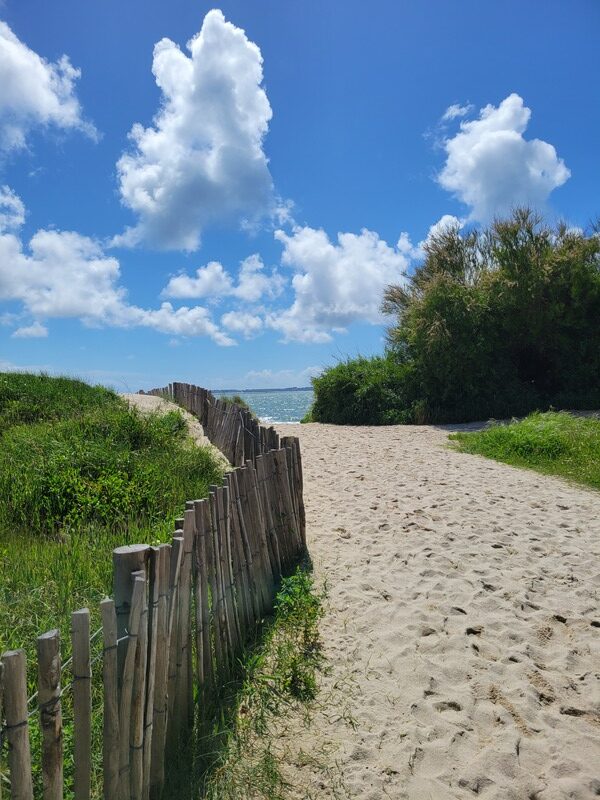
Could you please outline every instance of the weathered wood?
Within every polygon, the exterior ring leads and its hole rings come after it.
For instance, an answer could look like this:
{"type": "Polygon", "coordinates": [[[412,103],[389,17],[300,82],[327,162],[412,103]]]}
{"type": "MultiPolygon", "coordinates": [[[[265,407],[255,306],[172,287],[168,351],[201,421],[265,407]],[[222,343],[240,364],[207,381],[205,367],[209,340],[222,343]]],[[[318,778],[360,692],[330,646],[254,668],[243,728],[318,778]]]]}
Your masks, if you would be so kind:
{"type": "Polygon", "coordinates": [[[134,573],[135,580],[143,581],[142,606],[139,625],[138,640],[134,663],[134,671],[131,708],[130,741],[130,800],[142,800],[143,788],[143,775],[144,735],[146,680],[148,645],[148,608],[146,588],[146,575],[145,570],[134,573]]]}
{"type": "Polygon", "coordinates": [[[103,632],[103,684],[104,704],[103,727],[103,792],[104,800],[117,800],[119,788],[119,720],[117,658],[117,624],[114,600],[106,598],[100,604],[103,632]]]}
{"type": "Polygon", "coordinates": [[[131,574],[144,568],[148,550],[148,545],[142,544],[135,544],[116,548],[113,552],[113,593],[117,617],[117,633],[119,642],[117,651],[118,665],[119,691],[122,685],[122,677],[125,659],[128,648],[128,641],[125,635],[130,615],[134,580],[131,574]]]}
{"type": "Polygon", "coordinates": [[[220,486],[217,496],[218,519],[221,530],[220,538],[222,545],[221,560],[225,583],[225,597],[231,637],[232,651],[232,667],[235,661],[241,650],[241,632],[237,605],[236,604],[233,572],[231,531],[230,527],[229,504],[229,488],[220,486]]]}
{"type": "Polygon", "coordinates": [[[89,800],[91,793],[91,692],[90,615],[87,607],[74,612],[71,617],[73,691],[74,747],[74,792],[75,800],[89,800]]]}
{"type": "Polygon", "coordinates": [[[171,545],[163,544],[158,547],[158,598],[156,644],[155,681],[153,703],[153,725],[151,747],[150,780],[149,793],[152,800],[160,798],[164,784],[164,755],[166,736],[167,710],[167,681],[169,646],[168,624],[169,620],[168,602],[169,598],[169,583],[171,552],[171,545]]]}
{"type": "Polygon", "coordinates": [[[218,622],[218,634],[220,641],[220,648],[221,662],[219,666],[224,677],[229,673],[233,657],[232,623],[229,618],[226,596],[226,577],[227,573],[225,561],[225,545],[222,525],[219,520],[218,497],[219,487],[211,485],[211,492],[209,498],[211,521],[211,527],[213,538],[213,561],[216,579],[216,607],[218,622]]]}
{"type": "Polygon", "coordinates": [[[8,756],[12,800],[33,800],[33,791],[27,705],[26,655],[23,649],[4,652],[2,656],[4,695],[4,709],[6,724],[6,735],[9,747],[8,756]]]}
{"type": "Polygon", "coordinates": [[[158,656],[158,626],[160,583],[160,547],[150,547],[148,565],[149,570],[148,619],[148,635],[146,689],[144,715],[143,748],[143,786],[142,795],[144,800],[148,800],[150,793],[150,782],[154,714],[154,699],[156,679],[156,664],[158,656]]]}
{"type": "Polygon", "coordinates": [[[184,515],[183,538],[183,557],[181,569],[179,601],[179,626],[177,664],[177,717],[182,730],[189,721],[192,704],[192,687],[190,683],[189,657],[190,653],[190,639],[191,629],[190,625],[192,564],[193,542],[195,531],[195,514],[193,510],[186,510],[184,515]]]}
{"type": "Polygon", "coordinates": [[[258,488],[264,520],[271,567],[275,581],[276,583],[280,580],[282,573],[282,565],[276,527],[270,500],[270,495],[267,477],[267,465],[268,453],[256,458],[256,471],[258,488]]]}
{"type": "Polygon", "coordinates": [[[130,740],[132,701],[136,657],[138,646],[138,636],[145,592],[145,579],[141,577],[134,577],[133,582],[133,591],[130,603],[130,613],[127,632],[127,648],[123,667],[119,711],[119,794],[120,800],[130,800],[130,740]]]}
{"type": "Polygon", "coordinates": [[[42,737],[42,779],[44,800],[62,800],[63,792],[63,736],[61,702],[61,673],[60,638],[58,630],[53,630],[37,637],[38,675],[38,706],[40,714],[40,725],[42,737]]]}
{"type": "Polygon", "coordinates": [[[196,646],[198,679],[201,700],[203,705],[206,698],[206,692],[212,681],[212,664],[210,630],[207,548],[207,538],[209,527],[207,515],[209,503],[205,500],[196,500],[194,509],[196,517],[196,535],[194,541],[195,581],[196,646]]]}
{"type": "Polygon", "coordinates": [[[176,703],[177,691],[178,665],[180,630],[181,621],[179,615],[180,606],[179,602],[181,569],[183,563],[184,541],[183,536],[173,536],[172,543],[172,552],[169,595],[169,654],[167,696],[168,700],[167,721],[167,742],[174,747],[179,734],[180,724],[177,715],[178,707],[176,703]]]}

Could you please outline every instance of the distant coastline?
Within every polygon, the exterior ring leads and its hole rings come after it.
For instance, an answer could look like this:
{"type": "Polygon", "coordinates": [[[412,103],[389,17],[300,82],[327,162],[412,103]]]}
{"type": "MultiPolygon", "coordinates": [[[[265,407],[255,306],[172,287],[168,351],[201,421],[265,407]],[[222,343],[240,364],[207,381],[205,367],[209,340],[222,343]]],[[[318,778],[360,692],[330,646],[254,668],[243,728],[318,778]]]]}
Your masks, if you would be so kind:
{"type": "Polygon", "coordinates": [[[302,391],[312,391],[312,387],[288,387],[284,388],[258,388],[236,389],[212,389],[211,391],[215,394],[224,393],[228,394],[243,393],[262,393],[279,392],[302,391]]]}

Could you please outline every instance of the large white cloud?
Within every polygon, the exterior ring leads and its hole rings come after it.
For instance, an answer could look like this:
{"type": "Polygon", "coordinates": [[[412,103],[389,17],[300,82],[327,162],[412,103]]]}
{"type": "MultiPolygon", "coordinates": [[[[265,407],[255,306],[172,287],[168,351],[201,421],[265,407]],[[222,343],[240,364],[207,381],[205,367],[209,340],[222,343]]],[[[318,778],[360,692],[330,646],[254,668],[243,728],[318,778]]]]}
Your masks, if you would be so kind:
{"type": "Polygon", "coordinates": [[[284,280],[276,270],[266,273],[264,263],[258,254],[254,254],[241,261],[236,284],[220,262],[210,262],[206,265],[197,269],[194,277],[183,273],[171,278],[162,293],[164,297],[179,298],[213,298],[220,299],[229,295],[249,303],[255,303],[265,296],[272,299],[280,294],[283,288],[284,280]]]}
{"type": "Polygon", "coordinates": [[[190,336],[208,336],[221,346],[235,343],[211,318],[210,312],[202,306],[175,308],[167,301],[157,309],[145,309],[128,303],[125,289],[120,283],[120,266],[117,259],[106,256],[101,247],[96,241],[76,233],[53,230],[38,230],[25,247],[18,234],[6,232],[0,235],[0,300],[20,302],[24,313],[34,320],[31,324],[18,328],[13,334],[18,337],[44,336],[48,333],[41,321],[56,318],[77,318],[91,326],[145,327],[173,335],[190,336]]]}
{"type": "Polygon", "coordinates": [[[268,325],[281,332],[285,341],[314,342],[330,341],[332,331],[342,331],[353,322],[362,321],[378,324],[382,322],[380,307],[384,289],[388,284],[402,282],[410,260],[411,245],[406,235],[401,236],[397,246],[390,246],[374,232],[363,229],[360,234],[338,233],[337,243],[333,243],[324,231],[306,227],[296,227],[290,236],[279,229],[275,235],[284,247],[282,262],[296,270],[292,282],[295,295],[293,304],[282,312],[269,314],[268,325]]]}
{"type": "Polygon", "coordinates": [[[122,156],[117,164],[122,201],[139,216],[138,224],[115,239],[115,244],[132,245],[142,241],[164,248],[195,250],[199,246],[202,229],[208,224],[227,219],[246,217],[255,218],[264,212],[272,201],[272,181],[262,144],[272,113],[262,82],[262,58],[259,48],[247,38],[243,30],[226,21],[221,11],[213,10],[206,15],[200,32],[188,43],[189,57],[172,41],[165,38],[155,45],[152,70],[162,94],[160,107],[150,128],[135,123],[130,133],[133,151],[122,156]]]}
{"type": "Polygon", "coordinates": [[[66,54],[55,63],[50,63],[21,42],[5,22],[0,21],[0,150],[7,151],[25,148],[29,130],[36,125],[53,125],[63,129],[76,128],[82,130],[92,137],[97,136],[93,125],[83,120],[80,105],[75,93],[75,82],[80,76],[80,71],[72,66],[66,54]]]}
{"type": "Polygon", "coordinates": [[[461,122],[459,132],[443,142],[448,158],[438,177],[439,184],[471,208],[469,219],[485,223],[496,215],[506,214],[519,205],[543,206],[550,193],[570,178],[570,172],[551,144],[537,139],[527,140],[523,137],[531,116],[530,108],[525,107],[521,97],[513,93],[501,102],[499,106],[488,105],[481,109],[477,119],[461,122]]]}

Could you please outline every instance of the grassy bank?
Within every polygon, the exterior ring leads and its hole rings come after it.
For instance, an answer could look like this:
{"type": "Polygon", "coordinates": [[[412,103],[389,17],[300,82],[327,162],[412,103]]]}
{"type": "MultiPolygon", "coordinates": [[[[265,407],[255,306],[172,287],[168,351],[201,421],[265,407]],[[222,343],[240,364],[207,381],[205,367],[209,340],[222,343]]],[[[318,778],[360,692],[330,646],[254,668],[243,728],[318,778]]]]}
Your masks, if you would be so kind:
{"type": "Polygon", "coordinates": [[[524,420],[506,425],[499,424],[477,432],[454,433],[451,437],[462,451],[486,456],[516,466],[530,468],[543,473],[560,476],[600,490],[600,420],[595,418],[579,418],[565,412],[533,413],[524,420]]]}
{"type": "MultiPolygon", "coordinates": [[[[126,543],[164,541],[172,534],[174,517],[181,515],[186,499],[205,497],[209,485],[220,481],[221,470],[210,450],[197,447],[187,436],[185,423],[179,413],[142,416],[111,391],[68,379],[21,374],[0,374],[0,639],[1,650],[24,647],[28,658],[29,695],[35,691],[36,670],[35,637],[46,630],[59,627],[63,640],[63,660],[70,655],[70,612],[85,605],[91,609],[93,631],[99,627],[98,602],[111,591],[112,570],[111,550],[126,543]]],[[[95,795],[99,797],[100,721],[95,718],[95,795]]],[[[69,693],[64,696],[66,752],[70,750],[69,693]]],[[[66,782],[69,787],[71,763],[66,761],[66,782]]],[[[35,752],[37,730],[32,731],[35,752]]]]}
{"type": "Polygon", "coordinates": [[[324,667],[318,624],[323,612],[324,595],[315,589],[310,571],[299,568],[295,574],[284,580],[276,599],[274,616],[264,630],[259,647],[249,653],[243,665],[245,676],[238,690],[231,698],[219,729],[211,738],[214,746],[207,748],[214,753],[213,761],[200,783],[199,796],[212,800],[283,800],[290,795],[281,768],[280,736],[288,715],[308,715],[317,694],[318,674],[324,667]]]}

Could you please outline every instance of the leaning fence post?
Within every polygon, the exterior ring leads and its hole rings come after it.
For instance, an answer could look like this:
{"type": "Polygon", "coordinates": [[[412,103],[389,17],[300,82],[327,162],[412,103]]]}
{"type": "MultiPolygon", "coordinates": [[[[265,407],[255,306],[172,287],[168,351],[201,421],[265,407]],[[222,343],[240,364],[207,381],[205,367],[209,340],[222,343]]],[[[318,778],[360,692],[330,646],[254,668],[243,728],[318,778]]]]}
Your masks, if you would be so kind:
{"type": "Polygon", "coordinates": [[[113,550],[113,593],[117,617],[117,627],[118,647],[117,651],[118,665],[118,674],[119,696],[122,686],[123,668],[128,646],[126,631],[130,616],[134,579],[131,574],[144,568],[148,546],[143,543],[119,547],[113,550]]]}
{"type": "Polygon", "coordinates": [[[74,754],[74,792],[75,800],[89,800],[91,791],[91,670],[90,647],[90,617],[88,608],[84,608],[74,612],[71,617],[72,625],[73,679],[74,754]]]}
{"type": "Polygon", "coordinates": [[[38,704],[42,737],[42,779],[44,800],[62,800],[63,794],[63,737],[61,703],[61,673],[60,638],[58,630],[51,630],[37,638],[38,672],[38,704]]]}
{"type": "Polygon", "coordinates": [[[2,659],[4,670],[4,703],[6,723],[6,730],[9,747],[8,757],[11,785],[11,800],[33,800],[33,791],[27,707],[26,657],[23,649],[4,652],[2,659]]]}
{"type": "Polygon", "coordinates": [[[119,773],[119,725],[118,702],[117,669],[117,627],[115,605],[112,599],[107,598],[100,603],[103,631],[103,681],[104,703],[103,734],[103,769],[104,773],[103,786],[104,800],[114,800],[118,799],[119,773]]]}

